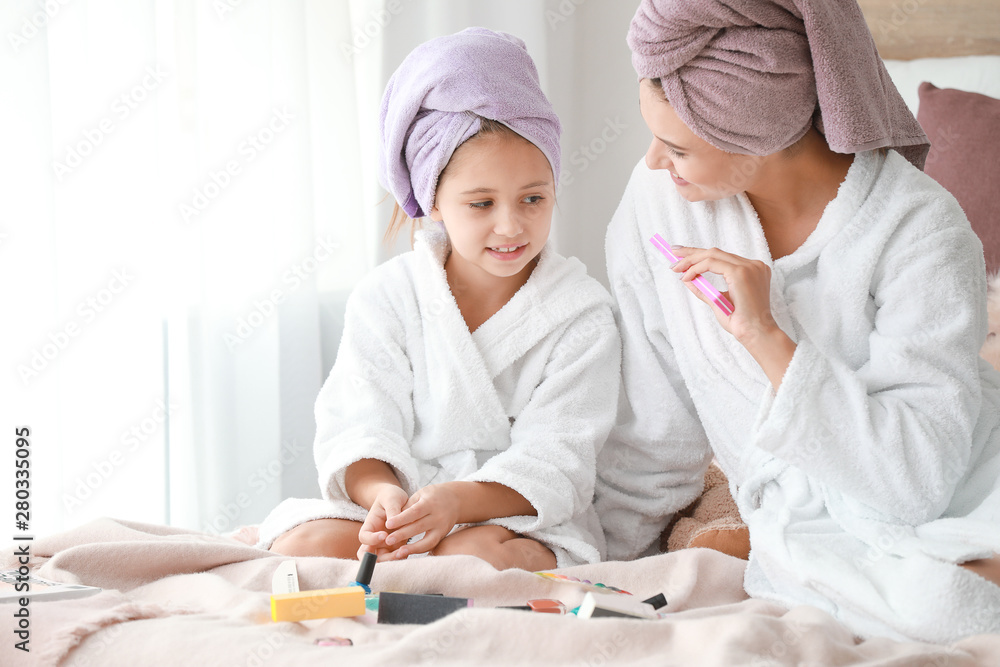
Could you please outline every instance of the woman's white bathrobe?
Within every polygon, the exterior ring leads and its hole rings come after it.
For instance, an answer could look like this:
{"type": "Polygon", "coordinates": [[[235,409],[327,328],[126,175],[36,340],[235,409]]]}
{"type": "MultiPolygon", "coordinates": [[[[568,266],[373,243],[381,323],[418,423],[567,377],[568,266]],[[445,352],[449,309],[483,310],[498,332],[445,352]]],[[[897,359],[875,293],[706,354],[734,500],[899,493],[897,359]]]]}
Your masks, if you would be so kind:
{"type": "MultiPolygon", "coordinates": [[[[805,243],[791,255],[772,261],[759,221],[745,194],[714,202],[690,203],[679,196],[667,173],[638,164],[607,233],[608,271],[623,340],[623,388],[619,420],[599,460],[597,503],[612,559],[632,558],[648,551],[671,515],[701,493],[702,475],[713,454],[730,481],[733,494],[750,531],[752,552],[744,583],[748,594],[788,604],[810,604],[824,609],[863,636],[882,635],[944,642],[975,632],[1000,631],[1000,588],[954,564],[1000,551],[1000,375],[977,356],[987,331],[983,250],[955,199],[894,151],[858,153],[838,193],[805,243]],[[771,306],[778,325],[798,345],[777,393],[750,354],[717,323],[709,307],[690,294],[649,239],[656,232],[672,244],[719,248],[771,266],[771,306]]],[[[708,276],[718,287],[726,289],[719,276],[708,276]]]]}
{"type": "Polygon", "coordinates": [[[418,231],[414,250],[385,262],[362,280],[348,300],[343,337],[334,366],[316,401],[317,433],[314,450],[323,499],[289,499],[280,504],[261,525],[259,546],[267,547],[278,535],[305,521],[320,518],[363,520],[368,512],[348,498],[344,485],[345,468],[362,458],[380,459],[393,467],[404,489],[411,494],[426,485],[458,480],[502,483],[523,495],[537,511],[537,516],[517,516],[489,521],[542,542],[555,552],[560,567],[600,560],[604,552],[603,534],[593,504],[597,455],[613,425],[620,383],[620,340],[613,316],[610,296],[576,258],[564,258],[545,246],[527,283],[494,315],[471,334],[447,284],[443,265],[449,246],[443,231],[418,231]]]}

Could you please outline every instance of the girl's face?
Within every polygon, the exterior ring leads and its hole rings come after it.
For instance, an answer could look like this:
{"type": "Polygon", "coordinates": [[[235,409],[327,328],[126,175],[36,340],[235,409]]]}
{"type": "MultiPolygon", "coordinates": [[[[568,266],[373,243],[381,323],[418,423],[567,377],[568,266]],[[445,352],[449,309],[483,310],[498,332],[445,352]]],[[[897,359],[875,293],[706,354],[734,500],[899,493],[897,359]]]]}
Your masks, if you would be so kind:
{"type": "Polygon", "coordinates": [[[555,198],[554,180],[548,160],[538,147],[524,139],[502,133],[473,136],[456,150],[441,177],[430,213],[431,219],[443,222],[451,243],[452,251],[446,266],[450,273],[455,269],[472,278],[495,277],[526,279],[549,234],[555,198]]]}
{"type": "Polygon", "coordinates": [[[719,149],[700,138],[687,127],[664,98],[661,90],[647,79],[640,82],[640,112],[654,136],[645,157],[648,168],[668,170],[679,193],[691,202],[723,199],[750,189],[757,181],[762,164],[762,157],[730,153],[719,149]]]}

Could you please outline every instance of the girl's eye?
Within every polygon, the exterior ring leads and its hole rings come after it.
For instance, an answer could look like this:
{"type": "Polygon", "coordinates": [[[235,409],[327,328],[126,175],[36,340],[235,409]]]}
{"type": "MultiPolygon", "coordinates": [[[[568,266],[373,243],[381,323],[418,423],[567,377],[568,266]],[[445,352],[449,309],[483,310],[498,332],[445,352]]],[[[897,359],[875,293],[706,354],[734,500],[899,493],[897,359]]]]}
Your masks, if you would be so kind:
{"type": "Polygon", "coordinates": [[[539,203],[545,198],[539,195],[534,195],[526,197],[522,202],[531,205],[535,205],[539,203]]]}
{"type": "Polygon", "coordinates": [[[475,209],[479,209],[481,210],[486,209],[492,205],[493,201],[485,201],[481,202],[473,202],[468,205],[475,209]]]}
{"type": "Polygon", "coordinates": [[[683,154],[668,146],[666,148],[670,154],[677,158],[684,158],[686,154],[683,154]]]}

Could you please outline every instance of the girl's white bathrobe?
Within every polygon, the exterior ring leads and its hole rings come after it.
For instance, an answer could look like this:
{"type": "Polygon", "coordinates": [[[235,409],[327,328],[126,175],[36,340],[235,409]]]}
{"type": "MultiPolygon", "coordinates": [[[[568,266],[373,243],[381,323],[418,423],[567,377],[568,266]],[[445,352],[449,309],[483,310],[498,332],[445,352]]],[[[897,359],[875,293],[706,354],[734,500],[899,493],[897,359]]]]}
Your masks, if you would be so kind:
{"type": "MultiPolygon", "coordinates": [[[[703,473],[713,454],[726,475],[751,537],[751,554],[744,585],[751,596],[821,607],[859,633],[945,642],[975,632],[1000,631],[1000,588],[954,564],[1000,551],[1000,375],[977,356],[987,331],[983,250],[955,199],[894,151],[858,153],[837,195],[806,242],[795,252],[773,262],[757,215],[744,194],[715,202],[690,203],[679,196],[667,173],[638,164],[607,233],[608,271],[622,334],[624,383],[618,423],[600,458],[597,503],[612,558],[632,558],[647,551],[671,516],[700,494],[703,473]],[[656,232],[677,246],[713,247],[766,262],[771,268],[771,305],[776,322],[798,347],[776,393],[751,355],[717,323],[709,307],[691,294],[649,240],[656,232]]],[[[708,275],[718,288],[726,289],[721,277],[708,275]]]]}
{"type": "Polygon", "coordinates": [[[368,512],[348,498],[343,482],[347,466],[366,457],[381,460],[392,466],[409,495],[426,485],[458,480],[502,483],[518,492],[532,504],[538,516],[517,516],[489,521],[542,542],[555,552],[560,567],[600,560],[604,552],[603,534],[593,506],[597,455],[614,423],[620,380],[620,343],[608,291],[589,275],[580,260],[562,257],[545,245],[527,283],[495,314],[471,334],[449,288],[443,265],[450,247],[443,231],[418,231],[414,250],[383,263],[358,284],[347,304],[343,337],[334,366],[316,401],[317,433],[314,450],[323,499],[289,499],[280,504],[261,525],[259,546],[266,547],[280,534],[305,521],[324,517],[363,521],[368,512]]]}

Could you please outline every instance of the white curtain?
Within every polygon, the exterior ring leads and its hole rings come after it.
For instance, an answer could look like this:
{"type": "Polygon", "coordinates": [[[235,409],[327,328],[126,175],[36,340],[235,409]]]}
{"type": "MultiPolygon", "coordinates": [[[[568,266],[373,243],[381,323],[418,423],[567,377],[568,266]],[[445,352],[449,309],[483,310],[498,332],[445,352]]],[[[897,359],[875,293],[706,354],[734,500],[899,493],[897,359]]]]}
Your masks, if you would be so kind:
{"type": "Polygon", "coordinates": [[[32,532],[43,535],[104,516],[223,532],[259,520],[284,497],[318,495],[312,452],[314,398],[335,357],[344,300],[355,282],[376,264],[408,247],[405,238],[389,249],[380,242],[391,205],[376,181],[374,144],[379,97],[392,69],[419,42],[475,24],[514,33],[525,40],[564,125],[564,177],[553,239],[561,253],[579,256],[602,281],[604,229],[646,141],[623,37],[634,8],[608,0],[476,2],[461,0],[13,0],[0,8],[0,193],[0,266],[4,420],[10,441],[16,425],[31,427],[32,532]]]}

